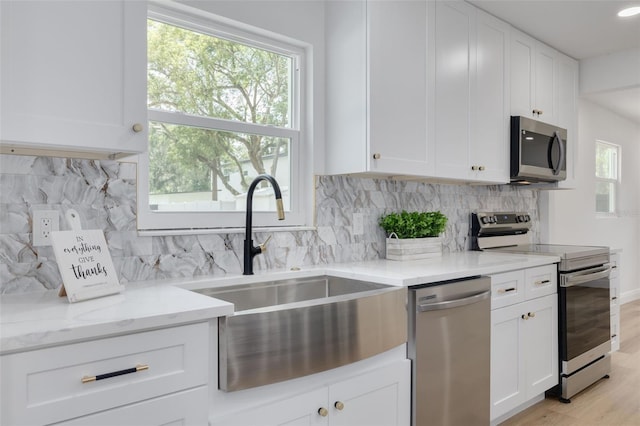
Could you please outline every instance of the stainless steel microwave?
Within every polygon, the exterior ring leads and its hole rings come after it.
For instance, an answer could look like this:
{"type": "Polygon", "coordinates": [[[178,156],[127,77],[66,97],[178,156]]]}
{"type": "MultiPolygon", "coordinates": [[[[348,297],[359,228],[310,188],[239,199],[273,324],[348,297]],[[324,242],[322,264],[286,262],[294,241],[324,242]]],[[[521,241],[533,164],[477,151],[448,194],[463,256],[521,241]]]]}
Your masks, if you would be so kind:
{"type": "Polygon", "coordinates": [[[553,182],[566,180],[567,130],[521,116],[511,116],[511,149],[510,158],[511,182],[520,184],[544,182],[553,182]]]}

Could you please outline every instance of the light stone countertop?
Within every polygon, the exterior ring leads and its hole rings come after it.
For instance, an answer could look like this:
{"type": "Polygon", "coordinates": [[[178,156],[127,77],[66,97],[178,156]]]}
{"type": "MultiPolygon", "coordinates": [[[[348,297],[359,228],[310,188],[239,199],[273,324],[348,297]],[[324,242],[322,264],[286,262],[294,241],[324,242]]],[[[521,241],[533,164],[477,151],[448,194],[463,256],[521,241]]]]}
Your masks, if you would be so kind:
{"type": "Polygon", "coordinates": [[[0,299],[0,354],[15,352],[121,334],[206,320],[233,313],[233,304],[201,295],[178,287],[165,285],[134,285],[128,284],[124,292],[117,294],[70,304],[65,297],[58,297],[58,291],[4,295],[0,299]]]}
{"type": "Polygon", "coordinates": [[[399,286],[410,286],[552,264],[560,261],[559,257],[549,256],[491,253],[470,251],[445,254],[437,258],[414,261],[394,261],[382,260],[314,266],[292,271],[258,271],[252,276],[236,275],[128,283],[125,291],[119,294],[70,304],[66,298],[57,297],[57,291],[4,295],[0,297],[0,354],[15,352],[121,334],[211,319],[233,313],[233,304],[189,291],[193,289],[293,278],[311,277],[324,274],[399,286]]]}

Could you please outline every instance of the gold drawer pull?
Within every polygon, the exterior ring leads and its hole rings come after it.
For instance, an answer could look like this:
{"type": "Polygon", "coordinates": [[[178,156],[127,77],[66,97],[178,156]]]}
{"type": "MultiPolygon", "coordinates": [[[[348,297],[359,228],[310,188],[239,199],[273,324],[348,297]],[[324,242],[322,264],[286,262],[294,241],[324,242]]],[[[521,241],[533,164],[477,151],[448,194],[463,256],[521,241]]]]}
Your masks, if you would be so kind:
{"type": "Polygon", "coordinates": [[[150,366],[144,364],[131,368],[117,371],[103,374],[94,376],[85,376],[81,378],[82,384],[96,381],[110,378],[123,375],[128,374],[134,373],[139,371],[148,370],[150,366]]]}
{"type": "Polygon", "coordinates": [[[499,293],[501,294],[513,291],[517,290],[516,289],[515,287],[510,287],[512,288],[503,289],[499,289],[498,292],[499,293]]]}
{"type": "Polygon", "coordinates": [[[550,280],[547,279],[547,280],[536,281],[535,284],[536,285],[538,286],[550,283],[550,280]]]}

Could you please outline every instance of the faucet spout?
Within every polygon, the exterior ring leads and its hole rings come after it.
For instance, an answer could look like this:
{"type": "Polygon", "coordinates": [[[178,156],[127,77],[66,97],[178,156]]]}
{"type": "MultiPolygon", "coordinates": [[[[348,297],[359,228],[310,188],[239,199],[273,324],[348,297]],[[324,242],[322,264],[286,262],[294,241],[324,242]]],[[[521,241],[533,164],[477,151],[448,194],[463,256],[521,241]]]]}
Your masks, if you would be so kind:
{"type": "Polygon", "coordinates": [[[253,275],[253,258],[264,251],[263,246],[253,246],[252,233],[252,204],[253,194],[260,181],[265,180],[270,182],[274,191],[276,201],[278,220],[284,220],[284,208],[280,188],[277,182],[273,176],[266,174],[260,174],[252,182],[249,187],[247,194],[246,222],[245,229],[244,252],[244,264],[243,275],[253,275]]]}

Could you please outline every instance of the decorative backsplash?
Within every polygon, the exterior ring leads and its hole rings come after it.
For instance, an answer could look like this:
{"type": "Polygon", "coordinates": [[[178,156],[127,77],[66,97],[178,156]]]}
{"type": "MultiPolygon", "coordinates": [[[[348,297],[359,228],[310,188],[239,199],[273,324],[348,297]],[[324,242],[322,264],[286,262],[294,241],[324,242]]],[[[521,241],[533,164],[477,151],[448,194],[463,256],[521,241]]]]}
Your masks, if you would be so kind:
{"type": "MultiPolygon", "coordinates": [[[[71,207],[81,213],[83,229],[103,229],[121,283],[144,280],[241,273],[244,233],[184,235],[180,236],[138,236],[136,228],[136,165],[132,163],[28,156],[0,155],[0,293],[40,291],[57,288],[62,281],[51,247],[32,247],[31,218],[34,209],[59,210],[62,216],[71,207]]],[[[268,252],[254,258],[254,270],[276,269],[384,258],[385,236],[377,221],[385,213],[402,210],[441,211],[450,219],[442,241],[445,253],[470,249],[469,216],[472,211],[513,210],[530,212],[535,222],[538,217],[538,194],[536,190],[506,185],[480,186],[445,184],[339,176],[317,176],[315,182],[316,218],[317,230],[282,232],[273,233],[268,252]],[[363,222],[362,233],[354,234],[354,217],[363,222]]],[[[254,238],[257,242],[265,240],[268,233],[257,233],[254,238]]],[[[532,239],[539,241],[538,231],[534,226],[532,239]]],[[[61,219],[61,229],[67,229],[65,224],[61,219]]]]}

